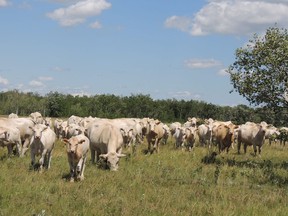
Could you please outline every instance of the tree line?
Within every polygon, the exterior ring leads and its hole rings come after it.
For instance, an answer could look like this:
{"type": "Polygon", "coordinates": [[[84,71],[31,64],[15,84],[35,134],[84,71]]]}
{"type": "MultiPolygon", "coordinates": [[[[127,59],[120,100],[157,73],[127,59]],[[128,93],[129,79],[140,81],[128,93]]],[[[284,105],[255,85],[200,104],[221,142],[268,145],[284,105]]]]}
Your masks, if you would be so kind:
{"type": "Polygon", "coordinates": [[[244,105],[240,105],[232,107],[228,106],[221,106],[196,100],[188,100],[190,101],[172,99],[154,100],[148,95],[141,94],[126,96],[118,96],[111,94],[105,94],[89,96],[75,96],[68,94],[64,94],[57,92],[51,92],[43,96],[32,92],[24,93],[16,90],[0,92],[0,115],[8,115],[15,112],[18,116],[27,116],[31,113],[37,111],[46,117],[57,117],[66,118],[75,115],[83,117],[91,116],[105,118],[118,118],[125,117],[142,118],[144,117],[157,118],[166,123],[178,121],[184,123],[188,117],[197,117],[201,119],[211,118],[224,121],[230,120],[236,124],[241,124],[249,121],[258,122],[265,121],[276,126],[287,126],[288,114],[284,109],[276,111],[266,108],[254,108],[244,105]]]}

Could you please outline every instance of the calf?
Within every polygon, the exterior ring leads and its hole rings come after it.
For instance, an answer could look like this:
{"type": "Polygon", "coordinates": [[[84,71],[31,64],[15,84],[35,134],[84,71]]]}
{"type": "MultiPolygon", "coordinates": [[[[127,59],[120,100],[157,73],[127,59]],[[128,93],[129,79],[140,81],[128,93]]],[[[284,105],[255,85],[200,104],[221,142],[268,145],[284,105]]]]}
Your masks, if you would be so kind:
{"type": "Polygon", "coordinates": [[[70,169],[70,182],[72,182],[75,180],[80,180],[80,181],[84,180],[84,172],[87,155],[88,151],[89,151],[90,143],[89,139],[85,136],[85,135],[81,134],[72,137],[69,139],[64,138],[63,140],[66,144],[68,160],[69,165],[70,169]]]}

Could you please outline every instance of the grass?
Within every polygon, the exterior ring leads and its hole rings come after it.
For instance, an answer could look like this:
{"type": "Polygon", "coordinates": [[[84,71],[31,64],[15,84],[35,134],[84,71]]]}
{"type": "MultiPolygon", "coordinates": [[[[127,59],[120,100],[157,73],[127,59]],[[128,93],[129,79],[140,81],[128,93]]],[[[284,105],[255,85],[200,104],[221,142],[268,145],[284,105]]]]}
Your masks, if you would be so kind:
{"type": "Polygon", "coordinates": [[[121,159],[118,173],[101,169],[90,163],[89,156],[85,172],[85,181],[70,183],[65,178],[69,171],[64,145],[59,140],[52,155],[51,169],[42,173],[30,170],[30,154],[23,158],[14,157],[8,158],[6,149],[0,149],[0,215],[116,215],[214,215],[287,215],[288,209],[288,148],[277,145],[264,145],[261,158],[252,156],[252,147],[248,148],[248,154],[236,154],[236,149],[232,149],[228,154],[224,153],[211,158],[211,152],[202,147],[197,147],[191,152],[173,149],[172,140],[169,140],[167,145],[161,145],[159,154],[147,155],[141,153],[147,148],[147,144],[138,146],[136,155],[121,159]]]}

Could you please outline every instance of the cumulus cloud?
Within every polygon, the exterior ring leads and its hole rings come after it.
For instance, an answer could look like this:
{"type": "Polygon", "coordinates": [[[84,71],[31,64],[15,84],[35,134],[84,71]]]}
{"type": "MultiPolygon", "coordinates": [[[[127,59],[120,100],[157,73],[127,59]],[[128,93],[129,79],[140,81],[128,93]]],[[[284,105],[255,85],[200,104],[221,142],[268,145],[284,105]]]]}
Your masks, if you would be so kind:
{"type": "Polygon", "coordinates": [[[9,82],[5,77],[4,79],[1,75],[0,77],[0,84],[7,85],[9,84],[9,82]]]}
{"type": "Polygon", "coordinates": [[[4,7],[9,5],[9,1],[7,0],[0,0],[0,7],[4,7]]]}
{"type": "Polygon", "coordinates": [[[261,0],[211,0],[193,16],[189,17],[178,16],[174,15],[166,19],[165,24],[166,28],[175,28],[189,33],[194,36],[208,35],[212,33],[240,35],[249,35],[249,34],[261,31],[277,23],[281,26],[287,27],[288,13],[288,2],[283,0],[261,0]]]}
{"type": "Polygon", "coordinates": [[[38,77],[39,80],[44,81],[49,81],[53,80],[53,77],[38,77]]]}
{"type": "Polygon", "coordinates": [[[216,67],[221,65],[221,62],[218,61],[213,59],[190,59],[188,60],[187,60],[183,63],[187,66],[186,67],[193,69],[203,69],[207,68],[216,67]]]}
{"type": "Polygon", "coordinates": [[[105,0],[83,0],[69,6],[65,8],[61,8],[57,9],[52,12],[47,14],[48,17],[59,22],[61,26],[73,26],[85,22],[88,17],[92,17],[101,14],[102,11],[111,7],[111,3],[110,3],[105,0]]]}
{"type": "Polygon", "coordinates": [[[44,85],[41,81],[35,80],[33,80],[29,82],[29,85],[33,87],[43,87],[44,85]]]}

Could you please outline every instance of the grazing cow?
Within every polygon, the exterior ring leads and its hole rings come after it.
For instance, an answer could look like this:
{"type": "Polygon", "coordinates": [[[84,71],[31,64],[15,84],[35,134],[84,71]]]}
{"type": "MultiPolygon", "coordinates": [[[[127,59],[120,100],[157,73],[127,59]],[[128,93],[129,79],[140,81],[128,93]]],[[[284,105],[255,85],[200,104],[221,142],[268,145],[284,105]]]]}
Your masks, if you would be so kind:
{"type": "Polygon", "coordinates": [[[152,154],[155,150],[157,154],[159,151],[159,144],[164,135],[165,132],[163,128],[163,123],[158,120],[150,120],[149,119],[148,126],[146,137],[148,144],[148,153],[149,151],[152,154]],[[153,147],[151,151],[151,146],[153,143],[153,147]]]}
{"type": "Polygon", "coordinates": [[[18,118],[18,115],[14,113],[10,113],[12,114],[9,114],[8,118],[18,118]]]}
{"type": "Polygon", "coordinates": [[[53,130],[49,127],[43,124],[37,124],[33,127],[31,127],[34,133],[32,137],[30,146],[31,158],[31,164],[35,170],[35,158],[36,156],[40,156],[39,163],[41,172],[44,166],[47,170],[48,169],[50,168],[52,153],[56,139],[56,135],[53,130]]]}
{"type": "Polygon", "coordinates": [[[24,156],[26,151],[29,149],[29,146],[31,138],[33,134],[33,131],[29,128],[32,127],[35,125],[33,121],[29,118],[0,118],[0,126],[4,127],[13,128],[17,128],[19,131],[22,144],[22,150],[20,156],[24,156]]]}
{"type": "Polygon", "coordinates": [[[185,132],[184,132],[185,134],[184,139],[185,137],[185,142],[184,142],[186,147],[188,151],[191,151],[193,148],[195,143],[196,137],[196,132],[199,130],[195,128],[197,127],[187,127],[186,129],[185,127],[185,132]]]}
{"type": "Polygon", "coordinates": [[[277,137],[281,134],[280,133],[278,129],[279,128],[274,127],[276,126],[270,125],[269,126],[265,134],[265,139],[268,139],[269,143],[270,146],[273,141],[276,142],[277,137]]]}
{"type": "Polygon", "coordinates": [[[80,134],[84,134],[85,128],[74,123],[72,123],[68,125],[67,128],[67,133],[66,138],[68,138],[68,139],[72,137],[73,136],[79,135],[80,134]]]}
{"type": "Polygon", "coordinates": [[[63,140],[66,144],[67,153],[69,166],[70,170],[70,181],[72,182],[75,180],[80,180],[80,181],[84,180],[84,172],[87,156],[88,150],[89,152],[90,143],[89,139],[83,134],[82,134],[71,137],[72,138],[68,139],[64,138],[63,140]]]}
{"type": "Polygon", "coordinates": [[[95,154],[97,151],[97,162],[101,158],[105,159],[111,171],[117,171],[118,167],[119,159],[127,155],[122,154],[122,148],[124,144],[123,135],[122,137],[121,131],[117,127],[112,124],[105,122],[94,122],[90,124],[86,131],[87,137],[89,138],[90,142],[91,157],[92,163],[95,163],[95,154]]]}
{"type": "Polygon", "coordinates": [[[171,135],[173,136],[176,131],[177,128],[181,127],[181,123],[179,122],[174,122],[170,124],[170,127],[169,125],[171,135]]]}
{"type": "Polygon", "coordinates": [[[18,129],[14,127],[0,127],[0,146],[5,147],[3,146],[7,146],[8,151],[8,155],[12,155],[13,151],[13,146],[16,145],[17,154],[20,156],[21,152],[21,145],[22,147],[20,133],[19,129],[18,129]]]}
{"type": "Polygon", "coordinates": [[[33,120],[35,124],[43,124],[44,122],[44,120],[40,112],[34,112],[30,114],[29,117],[33,120]]]}
{"type": "Polygon", "coordinates": [[[288,142],[288,128],[286,127],[281,127],[279,130],[280,133],[277,138],[278,140],[279,138],[280,144],[281,145],[283,144],[284,147],[287,140],[288,142]]]}
{"type": "Polygon", "coordinates": [[[68,126],[69,125],[73,123],[74,124],[79,124],[83,118],[78,116],[73,115],[69,117],[67,121],[68,126]]]}
{"type": "Polygon", "coordinates": [[[207,142],[208,143],[208,147],[210,148],[212,143],[212,134],[213,124],[209,123],[210,124],[202,124],[198,126],[198,132],[199,140],[202,146],[206,146],[207,142]]]}
{"type": "Polygon", "coordinates": [[[238,133],[238,154],[240,154],[240,150],[242,142],[244,145],[244,153],[246,153],[248,144],[249,146],[253,145],[254,153],[256,157],[257,149],[257,145],[258,147],[258,151],[259,155],[261,154],[261,150],[263,143],[264,145],[265,138],[265,134],[267,130],[267,124],[266,122],[262,122],[259,124],[245,124],[240,126],[238,133]]]}
{"type": "Polygon", "coordinates": [[[234,130],[239,126],[237,126],[233,124],[229,124],[228,126],[224,124],[221,124],[216,127],[215,136],[216,143],[218,143],[219,153],[220,153],[226,149],[227,154],[228,152],[230,147],[234,141],[234,130]]]}

